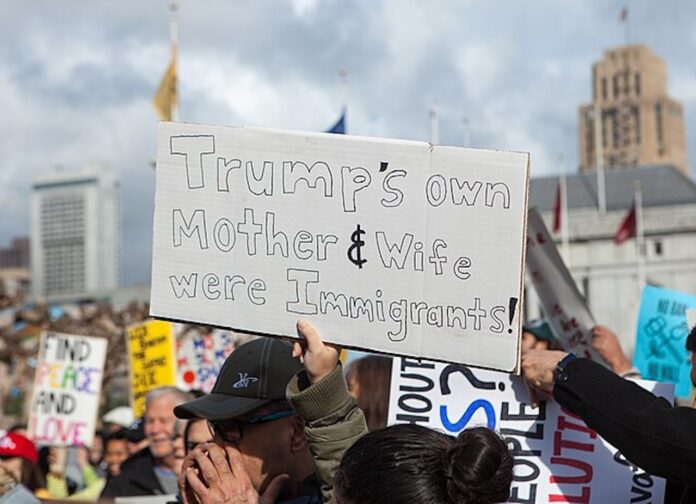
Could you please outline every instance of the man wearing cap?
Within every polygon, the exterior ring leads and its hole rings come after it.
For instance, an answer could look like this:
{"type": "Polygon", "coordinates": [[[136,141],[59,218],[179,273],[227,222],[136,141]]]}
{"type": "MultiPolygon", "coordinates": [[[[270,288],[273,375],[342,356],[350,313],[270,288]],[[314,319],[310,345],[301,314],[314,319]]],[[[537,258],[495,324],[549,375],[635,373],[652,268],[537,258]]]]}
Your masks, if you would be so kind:
{"type": "Polygon", "coordinates": [[[179,469],[180,460],[176,457],[174,443],[174,425],[176,420],[173,411],[175,406],[191,399],[191,395],[174,387],[162,387],[152,390],[147,394],[145,402],[144,433],[149,445],[129,457],[121,466],[121,475],[108,480],[101,497],[113,498],[118,497],[174,494],[177,492],[176,473],[179,469]]]}
{"type": "MultiPolygon", "coordinates": [[[[175,415],[180,418],[204,418],[208,420],[216,446],[234,446],[240,455],[238,462],[244,466],[251,484],[261,497],[261,502],[286,502],[296,504],[321,503],[320,485],[315,476],[315,464],[306,439],[304,422],[286,401],[286,385],[303,368],[301,363],[292,356],[292,345],[281,340],[269,338],[258,338],[237,348],[227,359],[210,394],[175,408],[175,415]]],[[[188,499],[192,489],[186,488],[183,492],[185,501],[198,502],[197,498],[188,499]]],[[[185,473],[180,479],[180,488],[187,486],[185,473]]],[[[195,460],[196,452],[186,457],[190,464],[195,460]]],[[[219,454],[221,450],[211,449],[219,454]]],[[[205,469],[202,476],[205,480],[205,469]]]]}

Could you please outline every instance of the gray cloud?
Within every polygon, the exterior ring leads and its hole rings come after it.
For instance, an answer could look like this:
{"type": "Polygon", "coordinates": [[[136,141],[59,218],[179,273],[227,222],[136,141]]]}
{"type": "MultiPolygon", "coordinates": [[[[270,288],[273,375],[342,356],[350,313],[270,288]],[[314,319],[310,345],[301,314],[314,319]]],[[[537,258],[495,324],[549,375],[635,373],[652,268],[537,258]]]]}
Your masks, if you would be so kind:
{"type": "MultiPolygon", "coordinates": [[[[335,71],[340,66],[349,67],[348,121],[349,133],[421,140],[429,138],[428,108],[435,99],[440,113],[440,143],[460,145],[464,136],[462,118],[468,117],[473,146],[531,151],[533,175],[556,173],[558,154],[563,153],[570,168],[577,164],[576,126],[578,105],[590,100],[591,65],[607,47],[623,44],[624,30],[616,21],[623,2],[595,0],[482,1],[316,0],[233,2],[226,0],[181,0],[180,47],[181,119],[216,124],[246,124],[310,130],[325,130],[337,117],[343,100],[335,71]]],[[[156,120],[150,101],[169,58],[167,1],[138,2],[6,0],[0,4],[0,163],[0,246],[28,229],[28,199],[31,176],[50,163],[77,167],[93,160],[104,161],[120,174],[123,189],[124,283],[149,281],[154,174],[149,164],[156,150],[156,120]]],[[[692,62],[696,41],[696,5],[686,0],[630,1],[631,41],[645,43],[668,62],[670,93],[685,104],[691,163],[696,164],[696,145],[690,132],[696,131],[696,76],[692,62]]]]}

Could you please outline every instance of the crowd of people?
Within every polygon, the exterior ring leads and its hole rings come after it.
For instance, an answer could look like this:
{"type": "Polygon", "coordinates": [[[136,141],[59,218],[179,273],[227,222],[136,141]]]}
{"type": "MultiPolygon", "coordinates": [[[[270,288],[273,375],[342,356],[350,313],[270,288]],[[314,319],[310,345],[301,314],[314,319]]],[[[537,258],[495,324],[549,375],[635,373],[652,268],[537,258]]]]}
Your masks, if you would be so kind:
{"type": "MultiPolygon", "coordinates": [[[[323,343],[318,330],[308,321],[297,322],[298,340],[292,343],[275,338],[254,338],[235,349],[226,360],[210,394],[185,392],[174,387],[155,388],[147,394],[144,417],[135,420],[129,407],[121,407],[103,414],[93,447],[35,447],[21,424],[0,433],[0,502],[27,502],[31,498],[77,501],[108,501],[122,497],[149,496],[192,504],[225,503],[289,503],[293,504],[414,502],[425,503],[490,503],[507,501],[513,479],[514,459],[503,437],[484,427],[467,428],[455,437],[417,425],[386,425],[392,363],[389,357],[371,356],[356,360],[344,371],[339,358],[340,349],[323,343]]],[[[546,323],[539,321],[525,324],[522,339],[522,371],[534,400],[553,398],[617,448],[634,464],[668,480],[667,502],[696,502],[696,442],[692,440],[696,410],[686,407],[675,407],[626,379],[640,376],[622,351],[615,333],[601,325],[593,328],[593,345],[611,369],[561,350],[546,323]]],[[[696,350],[696,327],[687,339],[687,350],[696,350]]]]}

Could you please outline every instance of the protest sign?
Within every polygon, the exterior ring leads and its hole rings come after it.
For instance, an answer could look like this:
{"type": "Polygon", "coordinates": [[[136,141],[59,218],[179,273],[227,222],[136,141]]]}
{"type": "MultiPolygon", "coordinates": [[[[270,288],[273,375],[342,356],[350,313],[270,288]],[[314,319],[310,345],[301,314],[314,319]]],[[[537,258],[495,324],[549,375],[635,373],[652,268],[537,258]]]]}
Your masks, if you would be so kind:
{"type": "Polygon", "coordinates": [[[216,329],[202,334],[197,331],[191,331],[178,338],[176,342],[177,364],[177,379],[181,388],[189,390],[197,389],[209,394],[228,355],[232,352],[239,342],[239,336],[235,335],[229,331],[216,329]]]}
{"type": "Polygon", "coordinates": [[[596,324],[584,298],[579,291],[540,215],[536,209],[531,209],[528,216],[527,239],[527,273],[537,293],[544,311],[555,337],[566,351],[589,358],[606,366],[607,364],[592,346],[592,329],[596,324]]]}
{"type": "Polygon", "coordinates": [[[28,436],[38,444],[57,446],[92,445],[99,406],[103,371],[107,347],[107,340],[99,338],[50,332],[42,332],[28,424],[28,436]]]}
{"type": "Polygon", "coordinates": [[[496,369],[515,370],[518,360],[529,154],[433,146],[424,143],[250,128],[230,128],[161,122],[158,140],[151,311],[155,317],[214,325],[252,333],[296,337],[295,324],[299,317],[315,322],[328,342],[384,352],[458,361],[496,369]]]}
{"type": "MultiPolygon", "coordinates": [[[[634,467],[615,449],[584,424],[581,419],[551,401],[541,402],[538,408],[532,410],[526,387],[521,377],[492,371],[476,369],[458,364],[446,364],[408,358],[398,358],[393,361],[388,424],[413,423],[456,435],[467,427],[484,426],[496,430],[503,436],[515,459],[513,482],[509,502],[524,503],[573,502],[584,503],[663,502],[665,481],[634,467]]],[[[639,381],[645,388],[672,401],[672,385],[639,381]]]]}
{"type": "Polygon", "coordinates": [[[644,378],[675,384],[675,396],[682,398],[689,398],[691,391],[691,382],[690,377],[691,365],[690,356],[686,349],[686,339],[689,333],[689,327],[686,314],[688,308],[696,308],[696,295],[689,294],[647,285],[643,290],[638,318],[636,344],[634,354],[634,365],[644,378]]]}
{"type": "Polygon", "coordinates": [[[127,338],[130,365],[131,403],[135,417],[140,417],[144,412],[145,397],[148,391],[161,386],[176,386],[176,375],[175,344],[172,323],[166,321],[153,320],[129,326],[127,338]]]}

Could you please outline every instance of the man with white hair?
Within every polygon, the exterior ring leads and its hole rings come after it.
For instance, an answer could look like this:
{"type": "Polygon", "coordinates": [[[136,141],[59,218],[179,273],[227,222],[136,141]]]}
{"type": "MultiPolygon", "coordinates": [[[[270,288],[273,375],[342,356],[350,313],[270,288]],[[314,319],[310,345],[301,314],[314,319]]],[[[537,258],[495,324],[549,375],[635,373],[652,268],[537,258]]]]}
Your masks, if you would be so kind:
{"type": "Polygon", "coordinates": [[[121,465],[121,475],[108,480],[101,497],[111,497],[176,494],[177,490],[177,474],[181,460],[176,456],[174,442],[174,429],[175,423],[174,408],[180,404],[189,401],[193,398],[190,394],[174,387],[160,387],[147,393],[144,420],[144,431],[149,443],[147,447],[134,454],[121,465]]]}

